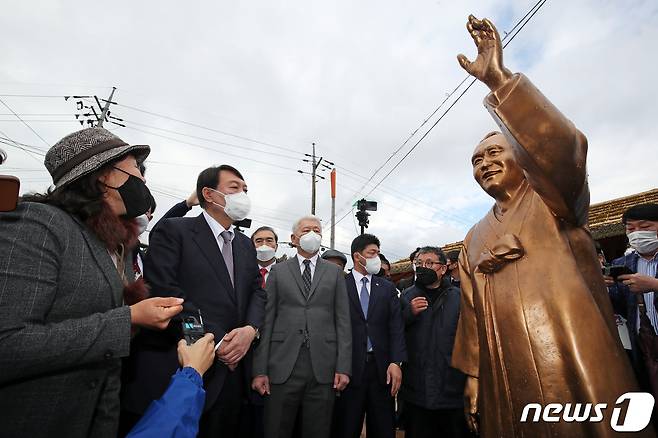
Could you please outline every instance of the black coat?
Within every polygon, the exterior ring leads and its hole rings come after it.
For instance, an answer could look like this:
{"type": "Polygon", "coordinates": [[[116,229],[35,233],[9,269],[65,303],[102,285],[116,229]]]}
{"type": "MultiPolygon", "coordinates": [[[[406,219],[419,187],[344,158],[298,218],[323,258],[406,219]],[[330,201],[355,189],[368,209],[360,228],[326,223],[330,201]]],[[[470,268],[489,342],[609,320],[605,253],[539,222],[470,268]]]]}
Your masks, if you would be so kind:
{"type": "Polygon", "coordinates": [[[349,298],[352,329],[352,373],[350,385],[357,386],[362,383],[365,369],[367,348],[367,337],[369,336],[372,343],[379,379],[382,384],[386,384],[386,373],[388,366],[392,363],[404,362],[407,358],[404,335],[404,327],[401,315],[400,304],[394,284],[383,278],[372,276],[372,282],[367,316],[363,314],[359,298],[359,292],[356,287],[354,276],[351,272],[345,278],[349,298]]]}
{"type": "MultiPolygon", "coordinates": [[[[200,308],[206,331],[213,333],[217,341],[234,328],[250,325],[261,329],[263,324],[266,296],[263,290],[254,247],[250,239],[239,232],[235,233],[232,243],[235,272],[235,288],[231,284],[229,274],[217,242],[203,215],[189,218],[174,218],[161,221],[151,234],[149,250],[145,262],[145,281],[150,285],[152,296],[172,296],[185,298],[182,316],[197,315],[200,308]]],[[[182,335],[179,320],[173,320],[165,332],[142,330],[133,341],[133,351],[125,371],[122,392],[123,409],[140,414],[144,412],[149,403],[163,394],[178,365],[176,346],[182,335]]],[[[214,404],[221,390],[228,368],[223,364],[216,362],[204,376],[204,385],[206,392],[206,409],[214,404]]]]}
{"type": "Polygon", "coordinates": [[[466,377],[462,372],[450,366],[460,308],[460,290],[444,280],[439,290],[439,294],[435,302],[417,316],[413,316],[410,305],[411,299],[421,296],[428,298],[427,290],[415,285],[405,291],[401,299],[405,330],[408,359],[404,364],[402,385],[400,395],[404,400],[427,409],[463,408],[463,393],[466,377]]]}

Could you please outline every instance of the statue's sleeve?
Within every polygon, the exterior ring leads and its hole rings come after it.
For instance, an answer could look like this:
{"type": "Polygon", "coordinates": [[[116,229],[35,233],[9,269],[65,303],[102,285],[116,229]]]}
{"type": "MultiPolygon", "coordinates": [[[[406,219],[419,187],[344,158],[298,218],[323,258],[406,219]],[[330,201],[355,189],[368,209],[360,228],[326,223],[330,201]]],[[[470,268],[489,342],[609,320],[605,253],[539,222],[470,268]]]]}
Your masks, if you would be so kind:
{"type": "Polygon", "coordinates": [[[485,105],[496,121],[512,146],[516,160],[524,170],[527,180],[556,216],[579,226],[586,224],[589,199],[586,170],[587,138],[522,74],[515,74],[499,89],[489,94],[485,100],[485,105]]]}
{"type": "Polygon", "coordinates": [[[479,377],[479,346],[476,311],[474,307],[473,288],[471,276],[471,270],[469,265],[466,247],[464,247],[461,252],[459,257],[460,281],[461,292],[460,313],[452,356],[452,367],[456,368],[470,376],[479,377]]]}

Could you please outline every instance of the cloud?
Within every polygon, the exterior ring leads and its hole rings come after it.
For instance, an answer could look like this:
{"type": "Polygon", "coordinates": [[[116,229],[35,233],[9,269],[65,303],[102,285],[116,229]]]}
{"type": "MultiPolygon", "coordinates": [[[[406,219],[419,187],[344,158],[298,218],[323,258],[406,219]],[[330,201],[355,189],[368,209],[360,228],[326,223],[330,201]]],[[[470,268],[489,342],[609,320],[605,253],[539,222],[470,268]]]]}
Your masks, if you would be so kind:
{"type": "MultiPolygon", "coordinates": [[[[310,210],[310,181],[295,170],[309,170],[303,156],[315,141],[320,155],[350,172],[339,169],[338,215],[343,216],[356,198],[353,193],[465,76],[454,57],[460,52],[474,58],[475,49],[463,26],[469,13],[492,18],[502,31],[510,29],[535,1],[408,2],[338,2],[279,1],[239,3],[151,1],[80,4],[48,1],[10,3],[0,19],[0,49],[3,54],[0,82],[4,94],[94,94],[107,97],[111,85],[118,85],[116,100],[120,103],[284,147],[279,149],[160,118],[125,107],[114,107],[115,114],[127,121],[260,150],[244,150],[131,124],[126,125],[179,140],[178,141],[117,126],[115,132],[132,143],[147,142],[154,147],[146,177],[156,190],[160,214],[192,191],[198,171],[211,164],[230,163],[244,171],[253,201],[255,224],[271,224],[285,237],[293,220],[310,210]]],[[[653,152],[657,136],[654,48],[657,8],[654,1],[604,2],[589,0],[565,5],[548,1],[506,50],[505,60],[512,70],[523,70],[588,137],[590,146],[588,167],[593,201],[600,201],[655,187],[653,152]]],[[[481,103],[488,90],[477,83],[370,198],[379,201],[379,210],[372,215],[369,230],[381,237],[384,252],[403,257],[418,245],[459,241],[493,202],[473,181],[468,158],[481,135],[496,127],[481,103]]],[[[62,99],[2,97],[19,114],[64,114],[60,116],[25,116],[25,120],[64,119],[74,112],[73,104],[62,99]]],[[[50,143],[79,127],[71,116],[70,122],[28,122],[50,143]]],[[[1,115],[0,129],[14,139],[46,148],[24,125],[1,115]]],[[[338,247],[346,252],[356,232],[351,215],[338,225],[338,247]]],[[[23,190],[43,190],[47,184],[46,172],[17,173],[25,180],[23,190]]],[[[317,213],[328,220],[330,207],[328,183],[319,182],[317,213]]],[[[11,166],[35,169],[39,164],[16,149],[9,149],[11,166]]],[[[375,183],[392,168],[396,158],[374,179],[375,183]]]]}

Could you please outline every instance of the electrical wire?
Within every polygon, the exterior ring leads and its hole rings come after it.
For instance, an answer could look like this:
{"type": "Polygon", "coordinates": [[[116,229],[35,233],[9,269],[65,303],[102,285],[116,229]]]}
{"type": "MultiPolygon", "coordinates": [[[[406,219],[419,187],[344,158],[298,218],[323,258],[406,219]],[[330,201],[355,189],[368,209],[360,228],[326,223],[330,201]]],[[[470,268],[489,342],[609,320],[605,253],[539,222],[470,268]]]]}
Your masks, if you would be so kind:
{"type": "Polygon", "coordinates": [[[13,114],[41,140],[46,146],[50,147],[50,144],[40,135],[26,122],[8,105],[3,101],[5,100],[0,99],[0,103],[1,103],[13,114]]]}
{"type": "MultiPolygon", "coordinates": [[[[394,166],[364,197],[368,196],[376,190],[402,163],[417,147],[459,101],[476,81],[475,77],[462,92],[457,97],[421,137],[394,166]]],[[[510,31],[504,38],[510,37],[508,41],[503,45],[503,49],[510,43],[541,8],[545,4],[547,0],[539,0],[515,25],[513,29],[518,28],[516,32],[510,31]]],[[[467,76],[447,97],[432,114],[436,114],[438,110],[466,81],[471,76],[467,76]]],[[[338,223],[345,219],[352,211],[348,211],[335,223],[338,223]]],[[[402,148],[398,148],[387,160],[388,161],[402,148]]],[[[359,192],[363,190],[372,179],[371,177],[359,192]]],[[[427,123],[427,118],[421,125],[422,126],[427,123]]],[[[408,143],[409,138],[403,143],[404,144],[408,143]]]]}
{"type": "Polygon", "coordinates": [[[303,152],[275,144],[254,139],[244,136],[213,128],[196,123],[187,121],[155,112],[124,104],[116,103],[117,106],[161,118],[205,130],[221,134],[246,141],[297,154],[303,154],[303,152]]]}

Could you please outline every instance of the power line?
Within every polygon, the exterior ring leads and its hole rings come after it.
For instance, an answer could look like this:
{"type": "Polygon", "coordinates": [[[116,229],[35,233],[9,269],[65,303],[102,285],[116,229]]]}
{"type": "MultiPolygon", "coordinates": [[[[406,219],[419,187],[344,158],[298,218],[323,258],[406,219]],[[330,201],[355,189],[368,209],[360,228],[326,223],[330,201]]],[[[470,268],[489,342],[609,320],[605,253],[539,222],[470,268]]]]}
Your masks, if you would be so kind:
{"type": "Polygon", "coordinates": [[[257,163],[282,169],[290,170],[296,173],[296,169],[287,167],[272,163],[258,160],[248,157],[230,153],[224,151],[220,151],[214,148],[189,142],[179,139],[152,132],[130,126],[126,126],[126,128],[138,131],[146,134],[155,136],[167,139],[175,142],[182,143],[199,148],[215,152],[219,152],[226,155],[257,163]]]}
{"type": "MultiPolygon", "coordinates": [[[[385,181],[416,148],[448,113],[465,94],[476,81],[475,77],[468,85],[450,105],[422,136],[382,179],[363,197],[369,196],[373,192],[385,181]]],[[[509,33],[505,35],[505,39],[511,35],[510,39],[503,45],[503,49],[510,43],[541,8],[545,4],[547,0],[539,0],[515,25],[509,33]],[[512,33],[519,25],[520,26],[516,32],[512,33]]],[[[435,114],[438,110],[466,81],[471,76],[467,76],[446,98],[432,114],[435,114]]],[[[400,146],[386,161],[387,163],[404,146],[400,146]]],[[[336,223],[340,222],[352,212],[349,211],[339,219],[336,223]]],[[[421,128],[427,122],[428,118],[421,124],[421,128]]],[[[364,187],[373,179],[371,177],[363,187],[364,187]]],[[[411,136],[402,144],[406,144],[411,136]]],[[[377,173],[382,166],[374,173],[377,173]]]]}
{"type": "Polygon", "coordinates": [[[234,148],[242,150],[252,151],[293,160],[299,161],[301,158],[269,151],[237,145],[220,141],[213,139],[198,136],[168,129],[140,123],[125,119],[121,122],[128,124],[154,129],[169,133],[191,138],[210,142],[234,148]]]}
{"type": "Polygon", "coordinates": [[[117,103],[118,106],[154,116],[201,129],[207,130],[213,132],[250,142],[294,153],[303,155],[303,153],[297,150],[267,142],[254,139],[244,136],[213,128],[196,123],[187,121],[162,114],[123,104],[117,103]]]}
{"type": "Polygon", "coordinates": [[[1,103],[13,114],[41,140],[46,146],[50,147],[50,144],[42,137],[26,122],[9,106],[1,99],[0,98],[0,103],[1,103]]]}
{"type": "Polygon", "coordinates": [[[7,136],[7,134],[0,130],[0,133],[5,137],[0,137],[0,143],[19,149],[25,152],[29,157],[40,163],[42,161],[35,156],[36,155],[45,157],[45,153],[40,149],[36,147],[23,144],[16,141],[7,136]],[[31,150],[28,149],[35,149],[31,150]]]}

